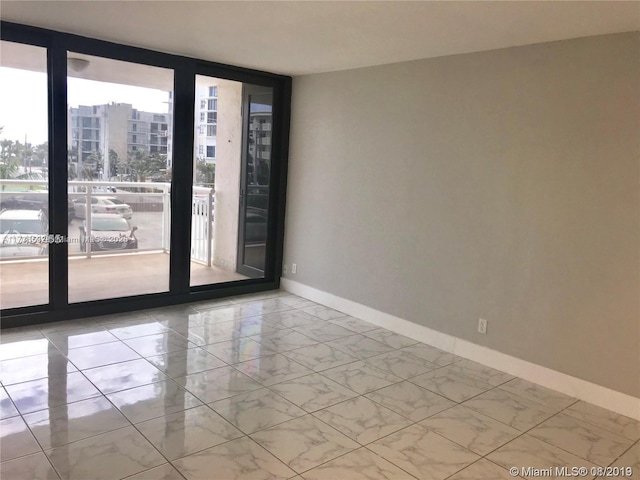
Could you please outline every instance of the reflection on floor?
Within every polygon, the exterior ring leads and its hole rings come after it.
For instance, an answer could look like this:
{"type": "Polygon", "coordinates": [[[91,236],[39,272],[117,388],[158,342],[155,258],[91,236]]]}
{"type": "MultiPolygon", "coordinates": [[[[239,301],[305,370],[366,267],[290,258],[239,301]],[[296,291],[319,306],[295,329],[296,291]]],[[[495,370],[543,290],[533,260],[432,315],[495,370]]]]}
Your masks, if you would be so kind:
{"type": "MultiPolygon", "coordinates": [[[[169,255],[164,253],[137,253],[132,254],[101,256],[95,256],[89,259],[82,257],[72,258],[69,263],[69,303],[142,294],[169,291],[169,255]]],[[[48,303],[48,261],[20,261],[0,264],[0,308],[9,308],[48,303]]],[[[191,262],[191,285],[201,285],[246,279],[247,277],[236,273],[191,262]]]]}
{"type": "Polygon", "coordinates": [[[476,480],[513,478],[508,469],[531,479],[547,468],[551,477],[563,476],[561,467],[587,468],[585,478],[597,477],[602,466],[629,467],[637,477],[640,467],[639,422],[420,343],[285,292],[278,291],[223,300],[11,330],[1,335],[0,363],[0,475],[4,480],[23,479],[304,479],[308,480],[425,479],[476,480]]]}

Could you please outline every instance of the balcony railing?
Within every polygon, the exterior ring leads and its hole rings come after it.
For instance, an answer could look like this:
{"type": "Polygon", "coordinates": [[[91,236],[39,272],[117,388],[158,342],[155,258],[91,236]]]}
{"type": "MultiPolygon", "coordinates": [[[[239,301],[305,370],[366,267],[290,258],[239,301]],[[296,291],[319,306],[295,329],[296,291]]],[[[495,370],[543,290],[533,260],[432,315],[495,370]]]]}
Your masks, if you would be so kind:
{"type": "MultiPolygon", "coordinates": [[[[160,226],[151,215],[146,215],[150,230],[159,228],[160,231],[150,235],[155,242],[160,232],[160,242],[149,246],[139,245],[135,252],[161,251],[166,253],[170,252],[170,196],[171,184],[162,182],[68,181],[68,196],[73,204],[74,212],[69,212],[70,221],[75,217],[76,207],[84,214],[83,228],[88,232],[92,232],[92,215],[106,210],[93,204],[93,198],[111,197],[129,206],[132,214],[145,219],[144,213],[160,214],[160,226]],[[84,198],[84,203],[77,202],[79,198],[84,198]],[[93,205],[87,210],[86,205],[93,205]]],[[[207,266],[212,266],[212,252],[214,189],[204,187],[193,187],[191,251],[191,260],[207,266]]],[[[0,183],[0,209],[14,209],[43,210],[48,216],[48,181],[2,179],[0,183]]],[[[94,255],[125,254],[126,250],[111,250],[100,252],[92,251],[91,242],[86,242],[86,250],[81,252],[73,248],[69,248],[69,257],[81,257],[90,258],[94,255]]],[[[43,257],[11,257],[12,261],[43,257]]],[[[70,229],[69,234],[69,243],[77,243],[72,235],[70,229]]],[[[108,211],[121,214],[120,209],[109,208],[108,211]]],[[[137,231],[149,236],[149,232],[137,231]]]]}

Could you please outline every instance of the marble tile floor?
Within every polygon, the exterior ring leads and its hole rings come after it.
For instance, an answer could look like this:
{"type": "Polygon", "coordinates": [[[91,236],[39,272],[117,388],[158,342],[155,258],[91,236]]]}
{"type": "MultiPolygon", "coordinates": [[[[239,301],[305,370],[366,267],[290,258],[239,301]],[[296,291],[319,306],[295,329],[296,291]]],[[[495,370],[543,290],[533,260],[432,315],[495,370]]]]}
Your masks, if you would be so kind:
{"type": "Polygon", "coordinates": [[[512,467],[519,478],[533,478],[551,468],[548,478],[561,473],[561,467],[587,468],[585,478],[598,478],[601,467],[628,468],[622,476],[640,478],[640,422],[456,356],[283,291],[277,291],[181,306],[7,330],[0,334],[0,475],[3,480],[119,480],[256,480],[279,479],[316,480],[484,480],[513,478],[512,467]]]}

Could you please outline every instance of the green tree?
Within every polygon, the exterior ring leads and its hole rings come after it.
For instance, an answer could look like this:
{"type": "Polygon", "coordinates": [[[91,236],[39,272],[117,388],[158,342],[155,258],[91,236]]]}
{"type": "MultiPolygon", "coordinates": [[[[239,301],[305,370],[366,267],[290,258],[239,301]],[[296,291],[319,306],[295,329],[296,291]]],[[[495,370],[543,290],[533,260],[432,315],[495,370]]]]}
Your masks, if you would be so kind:
{"type": "Polygon", "coordinates": [[[21,154],[22,164],[25,171],[31,171],[31,165],[35,150],[31,143],[26,143],[21,146],[21,154]]]}
{"type": "Polygon", "coordinates": [[[77,168],[78,154],[78,150],[77,146],[75,146],[68,150],[68,180],[75,180],[77,177],[77,168]]]}
{"type": "Polygon", "coordinates": [[[36,146],[35,145],[32,164],[36,166],[42,166],[48,164],[48,142],[45,142],[36,146]]]}
{"type": "Polygon", "coordinates": [[[14,177],[19,171],[21,151],[20,143],[6,139],[0,140],[0,178],[6,179],[14,177]]]}
{"type": "Polygon", "coordinates": [[[79,170],[78,174],[78,178],[81,180],[92,180],[94,179],[96,174],[95,169],[92,165],[86,165],[86,164],[79,170]]]}
{"type": "Polygon", "coordinates": [[[89,181],[95,178],[99,178],[102,171],[104,167],[104,162],[101,151],[93,151],[84,161],[84,165],[80,175],[89,181]]]}
{"type": "Polygon", "coordinates": [[[77,178],[76,169],[76,164],[68,160],[68,167],[67,174],[68,180],[74,180],[77,178]]]}
{"type": "Polygon", "coordinates": [[[207,162],[203,160],[198,160],[196,164],[196,183],[203,186],[208,186],[212,187],[215,182],[215,164],[207,162]]]}
{"type": "Polygon", "coordinates": [[[110,170],[109,175],[111,177],[115,177],[119,175],[121,176],[123,172],[120,171],[123,166],[118,154],[115,150],[109,148],[109,166],[110,170]]]}
{"type": "Polygon", "coordinates": [[[166,169],[166,159],[157,153],[150,153],[145,150],[139,149],[128,153],[128,156],[126,164],[136,181],[143,182],[166,169]]]}
{"type": "Polygon", "coordinates": [[[163,181],[167,182],[171,182],[172,176],[172,170],[171,168],[167,168],[163,176],[163,181]]]}

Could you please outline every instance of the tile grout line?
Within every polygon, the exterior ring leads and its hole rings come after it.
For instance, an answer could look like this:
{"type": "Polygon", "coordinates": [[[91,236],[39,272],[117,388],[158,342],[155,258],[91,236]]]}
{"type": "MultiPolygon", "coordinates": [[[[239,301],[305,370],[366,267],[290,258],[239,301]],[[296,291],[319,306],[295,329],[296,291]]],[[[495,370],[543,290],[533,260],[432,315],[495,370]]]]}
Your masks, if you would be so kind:
{"type": "MultiPolygon", "coordinates": [[[[15,457],[9,460],[6,460],[7,462],[39,453],[42,453],[49,464],[59,478],[62,479],[62,477],[47,454],[46,453],[41,444],[33,432],[31,428],[24,418],[23,414],[16,408],[17,413],[18,411],[18,415],[26,427],[29,433],[40,449],[40,452],[33,452],[28,454],[15,457]]],[[[12,402],[13,404],[13,399],[9,396],[7,391],[7,394],[12,402]]],[[[5,462],[3,460],[0,464],[5,462]]],[[[10,418],[16,418],[15,417],[8,417],[10,418]]]]}
{"type": "Polygon", "coordinates": [[[640,439],[639,439],[633,443],[632,444],[632,445],[617,457],[608,465],[606,466],[611,466],[623,456],[633,449],[634,447],[639,446],[640,446],[640,439]]]}
{"type": "MultiPolygon", "coordinates": [[[[408,378],[404,378],[400,377],[400,381],[392,383],[383,387],[365,393],[359,394],[356,392],[352,392],[356,395],[349,399],[340,401],[336,403],[314,411],[312,412],[307,412],[305,409],[290,401],[283,396],[277,392],[273,391],[272,388],[280,384],[313,375],[319,375],[324,378],[330,381],[334,382],[336,381],[323,374],[328,370],[330,370],[333,368],[340,368],[345,366],[356,362],[361,361],[366,364],[370,367],[381,371],[385,373],[393,374],[394,373],[387,369],[381,369],[367,363],[367,360],[383,355],[394,352],[401,351],[406,348],[420,344],[420,342],[415,342],[417,343],[411,345],[397,348],[398,347],[390,347],[394,350],[387,352],[378,353],[369,357],[361,358],[357,358],[351,362],[333,367],[328,368],[321,371],[316,371],[311,368],[305,366],[293,359],[287,356],[287,353],[294,351],[298,349],[305,348],[305,346],[297,347],[293,349],[284,351],[277,351],[269,355],[266,355],[262,357],[257,357],[256,359],[246,360],[249,361],[255,361],[265,357],[272,356],[277,354],[281,354],[290,361],[307,369],[310,370],[309,373],[290,379],[284,380],[268,386],[258,381],[257,383],[261,384],[261,388],[265,388],[269,391],[280,397],[284,400],[294,405],[307,413],[301,416],[290,420],[286,420],[277,424],[267,427],[266,427],[251,434],[247,434],[227,420],[223,417],[208,404],[203,401],[196,395],[192,392],[176,382],[175,379],[163,373],[167,377],[161,381],[170,380],[174,382],[180,388],[182,388],[191,394],[205,405],[217,415],[222,418],[222,419],[236,428],[243,434],[243,437],[238,437],[241,438],[247,437],[255,443],[257,443],[249,436],[255,433],[277,426],[297,418],[301,418],[305,416],[311,416],[325,425],[330,428],[337,431],[343,435],[345,435],[334,427],[333,427],[325,422],[319,418],[314,415],[319,412],[348,401],[362,397],[367,398],[366,395],[385,388],[404,382],[408,382],[417,387],[425,390],[442,397],[443,396],[438,393],[430,390],[426,388],[416,384],[411,381],[411,379],[417,377],[413,376],[408,378]]],[[[406,428],[410,428],[412,426],[447,410],[456,406],[463,405],[468,401],[490,391],[498,389],[506,383],[510,382],[512,380],[508,380],[497,385],[493,385],[492,388],[473,396],[466,399],[462,402],[458,402],[454,401],[454,405],[434,414],[426,417],[423,419],[414,422],[403,415],[378,402],[374,400],[368,399],[378,405],[395,413],[412,422],[411,424],[404,427],[380,438],[366,444],[362,444],[357,448],[335,458],[321,464],[317,466],[324,465],[324,464],[360,449],[364,448],[375,455],[380,456],[368,449],[367,446],[382,439],[394,434],[406,428]]],[[[503,445],[493,450],[485,455],[481,455],[479,459],[467,465],[453,474],[454,475],[460,471],[472,465],[481,459],[485,459],[489,455],[499,449],[528,433],[535,428],[550,420],[560,414],[566,412],[566,410],[578,403],[578,400],[575,401],[559,410],[549,417],[534,425],[519,434],[519,435],[503,445]]],[[[297,307],[293,306],[283,310],[278,310],[264,314],[260,314],[253,316],[239,318],[232,321],[241,321],[245,318],[253,318],[259,316],[263,317],[266,315],[273,313],[280,313],[294,311],[299,311],[303,313],[308,314],[307,312],[303,312],[303,309],[312,308],[309,306],[297,307]]],[[[210,355],[219,360],[227,366],[229,366],[236,371],[248,377],[255,381],[257,381],[235,367],[240,363],[245,363],[243,362],[239,362],[234,364],[230,364],[207,351],[204,347],[208,345],[214,345],[212,344],[200,345],[194,344],[194,348],[200,348],[210,355]]],[[[364,333],[368,332],[357,332],[352,330],[353,333],[338,338],[333,340],[321,341],[309,346],[320,345],[324,345],[332,348],[332,346],[327,344],[332,341],[351,336],[356,335],[356,334],[370,339],[376,342],[375,338],[369,337],[364,333]]],[[[102,394],[100,395],[108,400],[113,406],[130,424],[137,431],[147,440],[147,442],[151,443],[138,429],[133,422],[126,417],[106,396],[107,394],[103,393],[100,389],[96,389],[102,394]]],[[[279,297],[277,295],[273,297],[258,298],[256,299],[248,299],[245,301],[236,303],[231,300],[232,304],[231,306],[237,306],[254,302],[258,303],[265,300],[273,299],[277,299],[279,297]]],[[[287,330],[288,331],[293,331],[305,336],[307,336],[301,331],[295,330],[297,329],[304,330],[305,326],[295,326],[293,327],[287,327],[283,329],[278,329],[277,328],[278,332],[273,334],[275,337],[279,332],[287,330]]],[[[315,317],[326,324],[334,324],[333,321],[338,321],[342,318],[349,316],[345,315],[340,317],[325,319],[319,317],[315,317]]],[[[45,453],[41,445],[31,430],[29,426],[24,419],[22,413],[18,411],[18,415],[20,416],[39,446],[42,452],[45,453]]],[[[194,308],[195,312],[190,314],[197,314],[202,313],[206,311],[213,311],[218,308],[223,308],[231,305],[220,305],[211,309],[202,311],[195,309],[194,308]]],[[[640,442],[637,439],[631,446],[618,456],[612,463],[613,463],[618,459],[625,454],[637,444],[640,442]]],[[[605,428],[593,424],[587,421],[583,421],[588,425],[595,427],[616,435],[621,436],[613,432],[611,432],[605,428]]],[[[425,373],[432,372],[453,364],[457,362],[453,362],[452,364],[446,365],[441,365],[436,368],[425,373]]],[[[167,327],[172,331],[179,335],[188,340],[188,337],[178,331],[173,330],[171,327],[167,327]]],[[[58,348],[51,340],[47,335],[42,332],[43,338],[45,338],[56,348],[58,348]]],[[[79,372],[82,373],[84,378],[97,388],[84,374],[84,371],[89,369],[82,370],[78,369],[79,372]]],[[[155,367],[148,359],[148,356],[146,356],[139,354],[141,358],[145,359],[147,362],[155,367]]],[[[471,374],[466,373],[470,377],[484,382],[484,380],[471,374]]],[[[244,392],[225,398],[232,398],[239,395],[243,395],[251,392],[244,392]]],[[[126,391],[135,388],[139,388],[139,386],[135,387],[131,387],[117,392],[110,392],[113,393],[117,393],[122,391],[126,391]]],[[[149,356],[167,355],[172,352],[163,352],[163,353],[151,355],[149,356]]],[[[499,420],[494,419],[490,416],[486,415],[489,418],[498,422],[504,425],[508,425],[499,420]]],[[[160,452],[161,456],[171,465],[175,468],[171,462],[160,452]]],[[[451,442],[456,443],[437,433],[432,431],[435,434],[451,442]]],[[[122,362],[117,362],[113,364],[104,365],[104,366],[115,365],[127,362],[126,360],[122,362]]],[[[534,400],[533,400],[529,400],[541,406],[547,406],[534,400]]],[[[124,340],[118,338],[117,341],[119,341],[128,347],[124,340]]],[[[523,397],[519,395],[514,393],[513,395],[520,398],[527,399],[527,397],[523,397]]],[[[350,390],[352,390],[347,386],[345,386],[339,382],[336,382],[340,385],[350,390]]],[[[213,325],[221,322],[212,322],[205,325],[213,325]]],[[[211,369],[203,370],[206,371],[214,370],[218,368],[222,368],[222,366],[211,369]]],[[[73,366],[77,367],[76,365],[67,358],[67,359],[73,366]]],[[[222,443],[215,446],[217,446],[235,440],[235,439],[222,443]]],[[[224,342],[229,340],[223,340],[220,342],[216,342],[213,344],[224,342]]],[[[141,338],[148,335],[144,335],[140,337],[131,337],[134,338],[141,338]]],[[[267,450],[274,458],[278,458],[270,452],[267,450]]],[[[180,411],[185,411],[196,407],[190,407],[189,409],[182,410],[180,411]]],[[[163,415],[153,418],[160,418],[167,415],[163,415]]],[[[10,401],[13,403],[13,399],[9,396],[10,401]]],[[[241,338],[251,338],[248,336],[244,337],[238,337],[241,338]]],[[[286,465],[286,463],[279,459],[278,460],[286,465]]],[[[89,345],[89,346],[102,345],[100,344],[89,345]]],[[[86,400],[90,399],[84,399],[82,400],[78,400],[78,402],[86,400]]],[[[481,412],[476,412],[482,415],[485,415],[481,412]]],[[[87,438],[92,438],[98,435],[95,435],[87,438]]],[[[551,444],[548,444],[556,448],[559,448],[551,444]]],[[[157,450],[158,450],[153,444],[151,445],[157,450]]],[[[460,444],[462,448],[468,449],[460,444]]],[[[351,330],[346,327],[341,327],[349,330],[351,330]]],[[[315,341],[317,341],[311,337],[308,337],[315,341]]],[[[157,320],[152,318],[153,321],[159,321],[157,320]]],[[[190,330],[187,326],[186,331],[190,330]]],[[[29,358],[27,357],[17,357],[20,358],[29,358]]],[[[257,445],[264,449],[260,444],[257,445]]],[[[110,331],[105,328],[104,331],[110,331]]],[[[180,349],[178,351],[182,351],[185,349],[180,349]]],[[[100,367],[91,367],[94,368],[101,368],[100,367]]],[[[548,443],[541,439],[544,443],[548,443]]],[[[566,452],[572,455],[571,452],[566,452]]],[[[94,398],[100,398],[98,397],[91,397],[94,398]]],[[[138,354],[137,350],[135,354],[138,354]]],[[[23,381],[18,383],[24,383],[23,381]]],[[[77,403],[76,401],[71,403],[77,403]]],[[[35,413],[34,411],[29,413],[35,413]]],[[[126,427],[120,427],[125,429],[126,427]]],[[[116,431],[117,429],[110,431],[116,431]]],[[[207,448],[213,448],[212,446],[207,448]]],[[[565,451],[565,450],[560,448],[561,450],[565,451]]],[[[47,456],[45,455],[51,464],[47,456]]],[[[185,456],[193,455],[189,454],[185,456]]],[[[21,458],[20,456],[15,458],[21,458]]],[[[157,467],[151,467],[152,469],[157,467]]],[[[198,373],[203,373],[201,372],[195,372],[198,373]]],[[[61,333],[64,331],[60,331],[61,333]]],[[[255,341],[255,339],[251,339],[255,341]]],[[[421,374],[417,376],[423,375],[421,374]]],[[[310,470],[306,470],[306,472],[310,470]]]]}
{"type": "MultiPolygon", "coordinates": [[[[392,460],[386,458],[379,455],[375,452],[366,447],[370,445],[383,439],[393,435],[401,431],[412,427],[423,421],[427,418],[429,418],[433,416],[455,407],[456,406],[461,405],[461,403],[453,401],[456,404],[432,415],[418,421],[414,421],[397,412],[396,412],[381,404],[372,400],[365,396],[378,390],[379,390],[408,381],[410,379],[402,379],[402,381],[393,383],[384,387],[362,394],[358,394],[357,396],[339,403],[323,409],[318,410],[312,413],[314,417],[326,425],[334,429],[343,435],[347,436],[338,430],[334,427],[328,424],[321,419],[315,416],[314,414],[320,411],[325,410],[341,403],[344,403],[353,399],[362,397],[372,401],[377,404],[395,413],[397,413],[404,418],[408,420],[413,423],[394,431],[390,433],[365,444],[361,444],[355,440],[360,446],[359,448],[364,448],[373,454],[378,456],[409,474],[406,470],[402,469],[399,465],[395,464],[392,460]]],[[[439,434],[438,433],[420,425],[422,427],[447,441],[451,442],[468,451],[476,455],[479,455],[474,452],[463,446],[439,434]]],[[[395,351],[401,351],[401,349],[407,347],[403,347],[399,348],[395,348],[395,351]]],[[[457,473],[465,468],[467,468],[470,464],[464,467],[453,474],[457,473]]],[[[444,368],[446,366],[441,366],[433,370],[434,371],[440,368],[444,368]]],[[[442,395],[430,391],[430,392],[442,397],[442,395]]],[[[418,385],[415,385],[419,388],[425,388],[418,385]]],[[[480,456],[477,461],[484,457],[480,456]]],[[[324,377],[330,380],[333,380],[328,377],[324,377]]],[[[323,463],[327,463],[332,460],[327,461],[323,463]]],[[[366,359],[361,360],[366,362],[366,359]]],[[[386,353],[392,353],[391,351],[386,353]]],[[[347,385],[346,388],[350,388],[347,385]]],[[[348,435],[347,438],[351,438],[348,435]]],[[[374,358],[372,357],[366,357],[369,358],[374,358]]],[[[351,453],[350,451],[346,454],[351,453]]],[[[446,400],[451,400],[450,398],[446,400]]],[[[354,451],[358,449],[352,450],[354,451]]],[[[340,382],[335,382],[338,383],[340,382]]],[[[429,389],[424,389],[427,390],[429,389]]],[[[353,392],[356,393],[358,392],[353,392]]],[[[474,463],[476,462],[471,462],[474,463]]],[[[318,467],[313,467],[316,468],[318,467]]]]}
{"type": "MultiPolygon", "coordinates": [[[[553,414],[549,417],[532,426],[526,430],[521,432],[521,434],[501,446],[500,446],[483,456],[485,458],[494,453],[498,450],[513,442],[519,438],[527,435],[552,447],[574,456],[584,461],[598,465],[593,462],[587,459],[583,458],[576,454],[568,451],[562,448],[552,444],[544,440],[529,434],[530,431],[536,428],[550,420],[560,414],[565,410],[579,401],[578,399],[565,407],[553,414]]],[[[492,461],[488,457],[487,460],[492,461]]]]}

